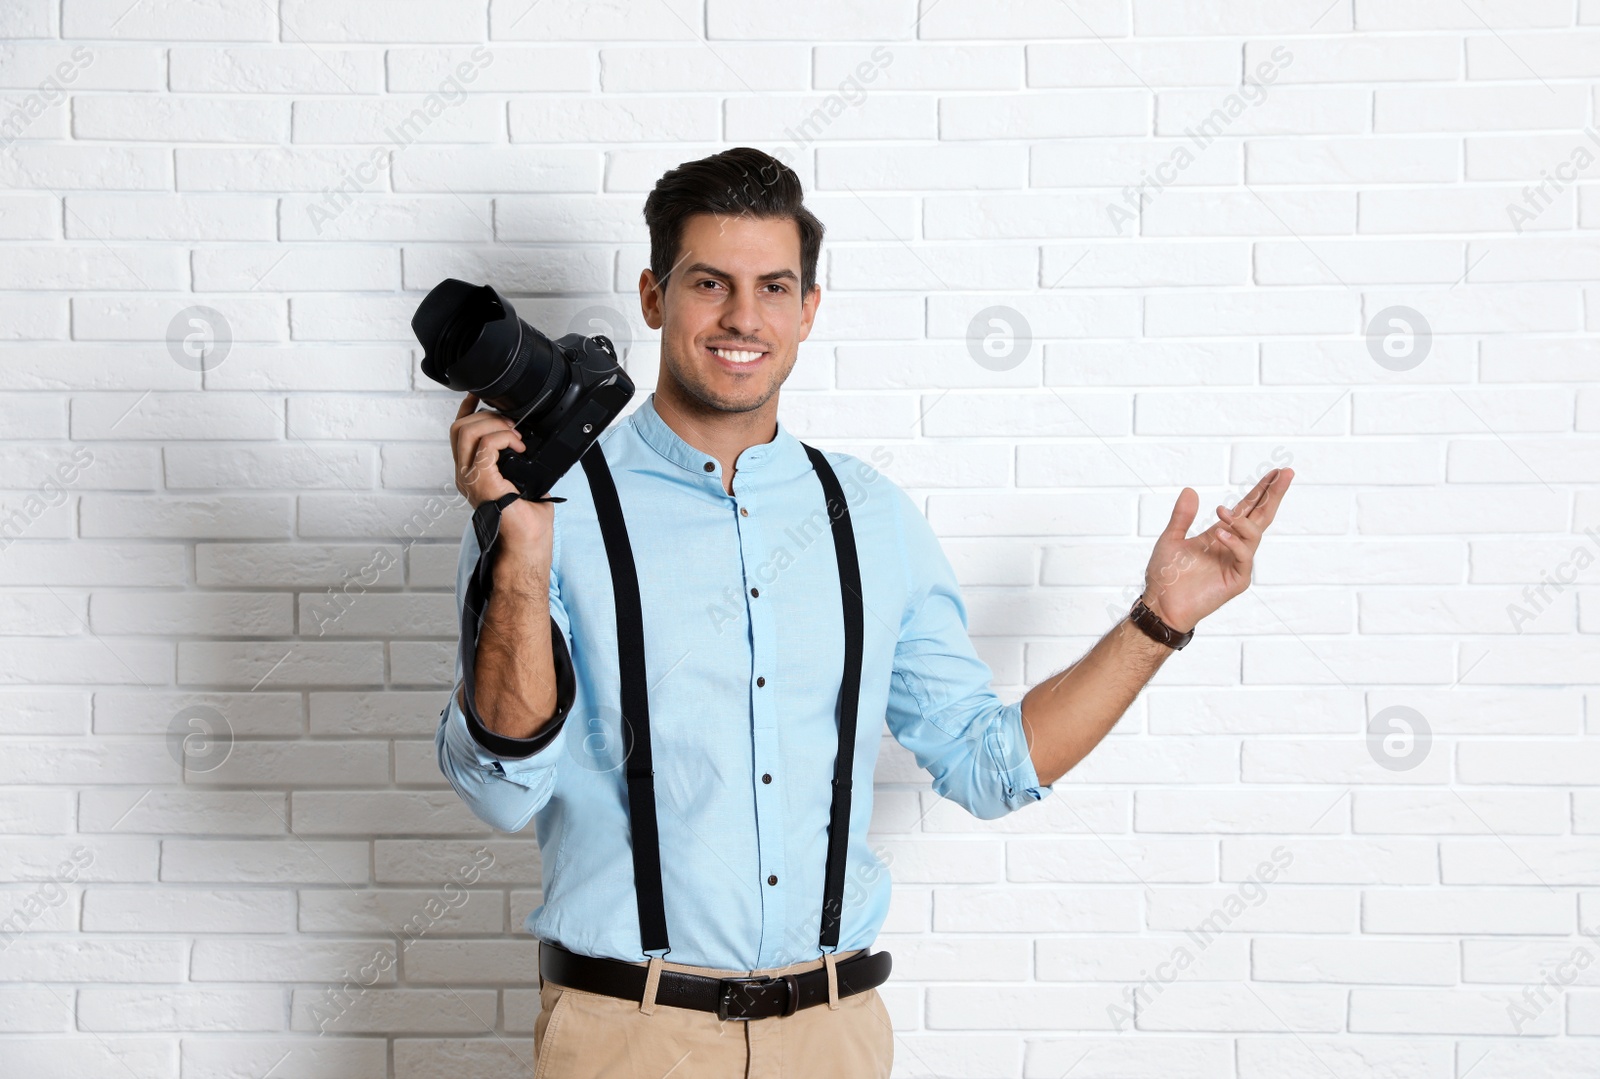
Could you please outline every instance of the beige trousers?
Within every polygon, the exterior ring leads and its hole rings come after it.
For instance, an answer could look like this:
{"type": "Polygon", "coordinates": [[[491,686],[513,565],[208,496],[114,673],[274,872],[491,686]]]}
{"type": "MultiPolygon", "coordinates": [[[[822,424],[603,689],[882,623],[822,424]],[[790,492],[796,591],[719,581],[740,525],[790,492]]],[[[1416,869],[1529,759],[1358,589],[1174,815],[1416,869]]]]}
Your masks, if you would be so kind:
{"type": "MultiPolygon", "coordinates": [[[[893,1054],[893,1029],[877,989],[838,998],[836,1009],[825,1003],[799,1010],[792,1015],[750,1020],[720,1020],[715,1013],[666,1005],[653,1005],[570,988],[541,979],[541,1012],[535,1021],[535,1079],[798,1079],[803,1076],[836,1079],[889,1079],[893,1054]]],[[[749,971],[730,971],[663,961],[660,968],[718,977],[800,973],[826,966],[821,958],[780,967],[749,971]]],[[[837,953],[838,962],[858,953],[859,949],[837,953]]]]}

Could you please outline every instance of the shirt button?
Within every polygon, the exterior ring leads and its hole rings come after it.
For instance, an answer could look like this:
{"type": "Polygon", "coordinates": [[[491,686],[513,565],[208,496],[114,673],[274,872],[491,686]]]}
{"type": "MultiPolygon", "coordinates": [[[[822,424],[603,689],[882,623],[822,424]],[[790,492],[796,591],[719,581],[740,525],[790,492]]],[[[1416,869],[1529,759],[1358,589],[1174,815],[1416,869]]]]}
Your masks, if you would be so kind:
{"type": "Polygon", "coordinates": [[[762,783],[770,784],[772,780],[770,773],[764,773],[762,777],[762,783]]]}
{"type": "Polygon", "coordinates": [[[757,678],[756,683],[758,687],[764,687],[766,683],[764,676],[757,678]]]}
{"type": "Polygon", "coordinates": [[[714,471],[715,466],[714,462],[708,461],[704,463],[704,471],[709,472],[707,473],[714,471]]]}
{"type": "Polygon", "coordinates": [[[760,593],[758,588],[752,587],[750,591],[752,596],[758,598],[760,593]]]}
{"type": "Polygon", "coordinates": [[[747,508],[741,506],[739,511],[742,516],[748,516],[749,512],[747,508]]]}
{"type": "Polygon", "coordinates": [[[777,876],[775,875],[769,875],[766,882],[770,885],[775,885],[778,880],[777,876]]]}

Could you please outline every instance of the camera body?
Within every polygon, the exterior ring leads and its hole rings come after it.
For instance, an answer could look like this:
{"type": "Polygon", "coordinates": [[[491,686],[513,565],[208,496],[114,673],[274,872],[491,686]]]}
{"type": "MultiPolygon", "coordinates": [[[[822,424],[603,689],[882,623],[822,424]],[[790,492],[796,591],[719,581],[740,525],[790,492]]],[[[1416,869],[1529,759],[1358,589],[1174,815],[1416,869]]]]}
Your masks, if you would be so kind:
{"type": "Polygon", "coordinates": [[[412,329],[425,350],[420,369],[430,378],[458,391],[471,392],[514,422],[527,451],[500,450],[499,471],[525,498],[540,499],[578,460],[633,397],[635,389],[608,338],[571,333],[552,340],[516,315],[515,309],[489,285],[477,286],[448,278],[429,292],[413,316],[412,329]]]}

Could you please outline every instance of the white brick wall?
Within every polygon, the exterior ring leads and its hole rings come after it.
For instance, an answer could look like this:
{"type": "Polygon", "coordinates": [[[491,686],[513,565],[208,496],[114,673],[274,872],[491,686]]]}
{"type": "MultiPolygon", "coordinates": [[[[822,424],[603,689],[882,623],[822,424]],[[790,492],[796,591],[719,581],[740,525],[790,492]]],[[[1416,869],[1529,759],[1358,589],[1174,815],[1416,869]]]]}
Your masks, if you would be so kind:
{"type": "Polygon", "coordinates": [[[898,1076],[1493,1079],[1600,1075],[1600,1],[1582,0],[836,0],[771,7],[734,0],[386,0],[8,0],[0,15],[0,785],[0,1053],[6,1075],[394,1077],[529,1075],[536,954],[519,923],[540,900],[533,834],[494,835],[471,817],[437,772],[430,741],[452,668],[454,546],[466,515],[453,498],[444,437],[455,402],[418,374],[408,319],[424,291],[446,274],[496,281],[547,329],[599,304],[630,312],[632,374],[648,390],[657,360],[632,284],[647,257],[641,198],[665,167],[743,142],[785,155],[828,225],[820,319],[784,399],[784,419],[800,436],[876,458],[923,503],[964,583],[977,642],[1009,697],[1075,659],[1125,603],[1179,486],[1215,505],[1281,462],[1300,475],[1261,557],[1257,589],[1207,623],[1102,746],[1040,807],[989,823],[937,803],[907,754],[885,741],[876,829],[898,882],[887,930],[898,1076]],[[996,306],[1024,314],[1032,342],[1004,371],[975,362],[965,340],[975,315],[996,306]],[[1379,363],[1383,311],[1419,311],[1434,334],[1421,364],[1379,363]],[[210,370],[181,350],[195,306],[220,311],[232,343],[210,370]],[[175,747],[190,720],[225,732],[183,771],[175,747]],[[1426,720],[1427,737],[1380,748],[1393,708],[1426,720]],[[445,888],[483,848],[494,861],[459,904],[445,888]]]}

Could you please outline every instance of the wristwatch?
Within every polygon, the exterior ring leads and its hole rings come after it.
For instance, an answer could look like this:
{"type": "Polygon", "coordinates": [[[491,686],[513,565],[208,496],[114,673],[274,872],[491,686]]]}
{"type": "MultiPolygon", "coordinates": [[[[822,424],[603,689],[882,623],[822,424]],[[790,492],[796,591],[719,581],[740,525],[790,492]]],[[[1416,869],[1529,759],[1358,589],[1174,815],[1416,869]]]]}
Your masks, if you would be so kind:
{"type": "Polygon", "coordinates": [[[1145,605],[1141,597],[1133,605],[1129,617],[1133,624],[1152,639],[1175,650],[1180,650],[1186,646],[1193,637],[1195,631],[1180,632],[1164,622],[1149,608],[1145,605]]]}

